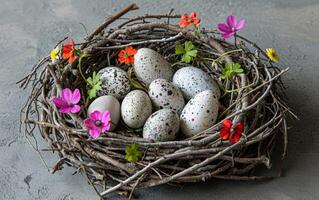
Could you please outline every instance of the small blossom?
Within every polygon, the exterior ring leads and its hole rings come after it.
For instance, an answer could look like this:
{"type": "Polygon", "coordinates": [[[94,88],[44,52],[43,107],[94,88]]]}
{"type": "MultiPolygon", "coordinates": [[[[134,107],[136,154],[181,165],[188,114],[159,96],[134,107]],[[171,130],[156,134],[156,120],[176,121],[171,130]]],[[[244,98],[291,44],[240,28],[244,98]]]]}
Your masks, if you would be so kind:
{"type": "Polygon", "coordinates": [[[243,19],[238,22],[237,21],[236,17],[232,15],[231,15],[227,17],[227,19],[226,23],[220,23],[218,24],[218,28],[222,35],[225,39],[232,37],[235,33],[244,27],[245,23],[245,21],[243,19]]]}
{"type": "Polygon", "coordinates": [[[244,125],[242,122],[238,122],[236,126],[233,129],[232,127],[233,125],[232,120],[228,119],[227,119],[222,122],[222,127],[220,131],[220,137],[225,140],[229,139],[229,142],[232,143],[236,143],[240,140],[241,136],[244,131],[244,125]]]}
{"type": "Polygon", "coordinates": [[[56,48],[52,49],[50,54],[51,60],[53,64],[57,62],[56,61],[59,59],[59,55],[60,49],[58,45],[56,48]]]}
{"type": "Polygon", "coordinates": [[[121,50],[118,55],[118,60],[120,63],[121,64],[125,63],[126,65],[131,64],[135,63],[134,62],[134,56],[137,52],[138,51],[131,46],[130,46],[126,47],[127,48],[121,50]]]}
{"type": "Polygon", "coordinates": [[[192,25],[196,25],[200,23],[200,18],[199,20],[196,16],[196,14],[197,13],[193,12],[189,15],[185,14],[181,16],[181,22],[180,20],[179,25],[182,29],[182,27],[187,27],[192,25]]]}
{"type": "Polygon", "coordinates": [[[269,59],[277,63],[279,62],[279,57],[274,48],[267,48],[266,51],[266,53],[269,59]]]}
{"type": "Polygon", "coordinates": [[[62,55],[63,59],[67,59],[70,64],[73,63],[76,58],[76,56],[74,46],[74,42],[73,40],[69,40],[63,47],[63,50],[62,55]]]}
{"type": "Polygon", "coordinates": [[[88,118],[84,120],[84,126],[89,129],[89,135],[95,138],[99,137],[101,134],[101,133],[109,131],[111,126],[110,112],[108,111],[103,112],[97,111],[93,111],[88,118]]]}
{"type": "Polygon", "coordinates": [[[81,95],[79,89],[75,89],[73,92],[68,88],[66,88],[62,90],[62,93],[60,98],[54,97],[52,101],[59,109],[59,112],[64,113],[75,113],[79,112],[81,108],[80,107],[78,104],[81,98],[81,95]]]}

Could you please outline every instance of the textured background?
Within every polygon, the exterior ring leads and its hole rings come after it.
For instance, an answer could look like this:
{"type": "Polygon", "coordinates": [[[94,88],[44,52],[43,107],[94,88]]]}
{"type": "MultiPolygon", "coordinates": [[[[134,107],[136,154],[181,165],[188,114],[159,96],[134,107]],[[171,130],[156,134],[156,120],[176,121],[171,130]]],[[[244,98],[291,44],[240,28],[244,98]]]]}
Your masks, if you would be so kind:
{"type": "MultiPolygon", "coordinates": [[[[235,199],[253,199],[260,200],[273,199],[290,200],[294,199],[299,200],[319,199],[319,137],[318,133],[319,125],[318,109],[319,105],[318,79],[319,23],[319,0],[267,0],[255,0],[231,1],[225,0],[203,1],[199,0],[189,1],[144,1],[138,0],[141,9],[130,14],[155,13],[167,12],[172,8],[181,13],[196,10],[204,26],[213,27],[231,13],[246,19],[247,24],[241,34],[255,41],[263,47],[274,47],[280,52],[281,64],[289,66],[290,70],[284,77],[287,87],[287,93],[290,97],[290,105],[299,116],[301,121],[290,121],[289,156],[284,165],[285,172],[284,177],[265,182],[235,182],[215,180],[205,183],[178,187],[164,186],[140,192],[140,199],[235,199]]],[[[131,2],[122,0],[109,1],[105,0],[1,0],[0,13],[0,59],[1,63],[0,88],[0,200],[43,200],[47,199],[54,200],[80,200],[97,199],[93,190],[87,184],[84,178],[78,175],[71,176],[73,169],[67,168],[54,175],[50,175],[27,143],[18,129],[19,110],[25,99],[26,92],[18,89],[15,82],[31,69],[32,64],[47,54],[57,41],[68,35],[79,41],[86,35],[84,27],[79,23],[83,23],[90,32],[109,15],[113,14],[131,2]]],[[[55,157],[49,154],[45,157],[50,161],[55,161],[55,157]]]]}

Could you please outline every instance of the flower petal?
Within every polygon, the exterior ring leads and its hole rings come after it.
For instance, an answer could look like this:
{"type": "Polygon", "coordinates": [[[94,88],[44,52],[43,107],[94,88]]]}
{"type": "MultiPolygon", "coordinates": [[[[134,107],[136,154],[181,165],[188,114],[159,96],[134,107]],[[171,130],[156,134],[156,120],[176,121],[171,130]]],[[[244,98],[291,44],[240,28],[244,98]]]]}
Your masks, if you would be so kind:
{"type": "Polygon", "coordinates": [[[72,107],[62,107],[64,108],[60,108],[59,111],[59,112],[64,113],[70,113],[72,109],[72,107]]]}
{"type": "Polygon", "coordinates": [[[236,134],[241,135],[244,131],[244,124],[241,122],[239,122],[235,128],[234,130],[234,134],[236,134]]]}
{"type": "Polygon", "coordinates": [[[73,53],[72,53],[69,58],[68,60],[69,64],[72,64],[75,60],[76,59],[76,55],[73,53]]]}
{"type": "Polygon", "coordinates": [[[221,35],[226,39],[230,38],[231,37],[235,34],[235,32],[231,32],[229,33],[225,33],[221,35]]]}
{"type": "Polygon", "coordinates": [[[72,91],[68,88],[66,88],[62,90],[62,95],[61,95],[63,100],[67,103],[71,103],[72,95],[72,91]]]}
{"type": "Polygon", "coordinates": [[[102,118],[101,119],[102,123],[106,124],[109,123],[110,119],[111,121],[110,116],[110,112],[108,111],[106,111],[102,113],[102,118]]]}
{"type": "Polygon", "coordinates": [[[232,120],[228,119],[227,119],[223,121],[222,124],[223,129],[227,129],[227,130],[231,129],[232,125],[232,120]]]}
{"type": "Polygon", "coordinates": [[[196,12],[191,12],[191,15],[190,13],[189,18],[195,19],[196,17],[196,12]]]}
{"type": "Polygon", "coordinates": [[[83,122],[85,127],[89,129],[91,129],[95,128],[95,126],[94,121],[89,118],[86,118],[83,122]]]}
{"type": "Polygon", "coordinates": [[[230,134],[229,130],[227,129],[221,129],[220,132],[220,134],[219,134],[221,138],[225,140],[229,138],[230,134]]]}
{"type": "Polygon", "coordinates": [[[180,20],[179,25],[182,29],[182,27],[187,27],[191,25],[191,23],[185,20],[186,21],[181,21],[180,20]]]}
{"type": "Polygon", "coordinates": [[[193,24],[195,24],[195,25],[200,23],[200,19],[194,19],[193,24]]]}
{"type": "Polygon", "coordinates": [[[181,16],[181,20],[187,20],[188,18],[187,14],[185,14],[181,16]]]}
{"type": "Polygon", "coordinates": [[[97,128],[92,128],[94,129],[90,129],[89,132],[90,136],[91,136],[95,139],[100,136],[101,133],[99,129],[97,128]]]}
{"type": "Polygon", "coordinates": [[[81,95],[80,90],[76,88],[73,92],[71,100],[71,103],[75,104],[79,103],[80,99],[81,99],[81,95]]]}
{"type": "Polygon", "coordinates": [[[237,134],[233,133],[234,134],[231,134],[229,138],[229,142],[233,144],[238,142],[240,140],[241,136],[241,134],[237,134]]]}
{"type": "Polygon", "coordinates": [[[81,109],[82,108],[78,105],[74,105],[75,106],[72,106],[70,111],[72,112],[70,113],[78,113],[81,109]]]}
{"type": "Polygon", "coordinates": [[[240,20],[236,26],[236,30],[239,30],[243,28],[245,24],[245,20],[241,19],[243,20],[240,20]]]}
{"type": "Polygon", "coordinates": [[[237,20],[235,16],[231,15],[227,17],[227,23],[230,28],[236,28],[237,22],[237,20]]]}
{"type": "Polygon", "coordinates": [[[93,112],[90,114],[90,116],[91,120],[96,121],[97,120],[101,120],[101,112],[97,110],[93,112]]]}
{"type": "Polygon", "coordinates": [[[232,28],[230,28],[225,24],[223,23],[219,23],[218,26],[217,26],[220,31],[223,32],[227,33],[232,32],[231,29],[232,28]]]}
{"type": "Polygon", "coordinates": [[[55,105],[60,108],[65,107],[69,106],[67,104],[67,102],[66,102],[60,98],[54,97],[52,100],[55,105]]]}

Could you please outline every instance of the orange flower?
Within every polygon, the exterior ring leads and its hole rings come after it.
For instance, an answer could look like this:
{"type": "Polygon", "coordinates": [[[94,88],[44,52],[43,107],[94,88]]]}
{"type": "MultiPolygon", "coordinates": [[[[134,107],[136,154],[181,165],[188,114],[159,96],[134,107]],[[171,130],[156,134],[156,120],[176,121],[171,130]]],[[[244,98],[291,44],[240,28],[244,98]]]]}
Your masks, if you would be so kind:
{"type": "Polygon", "coordinates": [[[129,46],[127,47],[126,48],[121,50],[118,55],[118,61],[122,64],[124,63],[128,65],[129,64],[133,64],[134,62],[134,56],[137,52],[138,51],[131,46],[129,46]]]}
{"type": "Polygon", "coordinates": [[[193,25],[199,24],[200,23],[200,19],[196,18],[196,14],[197,13],[193,12],[189,15],[185,14],[181,16],[181,22],[180,20],[179,25],[182,29],[182,27],[187,27],[193,25]]]}
{"type": "Polygon", "coordinates": [[[63,59],[68,59],[68,61],[70,64],[73,63],[76,58],[74,46],[74,42],[73,40],[69,40],[68,43],[63,46],[63,55],[62,53],[63,59]]]}

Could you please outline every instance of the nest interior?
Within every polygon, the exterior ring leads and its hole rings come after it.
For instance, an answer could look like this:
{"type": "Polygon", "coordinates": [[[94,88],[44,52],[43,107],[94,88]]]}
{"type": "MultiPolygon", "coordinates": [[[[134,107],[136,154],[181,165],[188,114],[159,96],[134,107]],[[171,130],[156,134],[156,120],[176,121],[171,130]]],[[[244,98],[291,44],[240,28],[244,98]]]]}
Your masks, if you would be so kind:
{"type": "MultiPolygon", "coordinates": [[[[87,52],[89,56],[83,58],[80,65],[78,60],[71,64],[64,60],[52,65],[48,56],[39,61],[28,75],[18,83],[24,88],[31,85],[31,93],[21,112],[21,117],[26,137],[42,158],[41,153],[36,141],[42,138],[50,146],[47,150],[58,154],[60,158],[51,169],[52,173],[62,169],[64,165],[72,166],[87,176],[89,182],[95,189],[98,195],[102,196],[114,192],[132,197],[133,191],[138,188],[145,188],[168,183],[198,182],[213,178],[240,180],[258,180],[270,177],[254,174],[255,168],[262,165],[271,168],[271,154],[278,138],[284,138],[284,148],[283,157],[286,153],[287,141],[287,131],[286,116],[289,110],[283,97],[283,87],[280,77],[287,69],[282,70],[269,62],[264,51],[254,43],[241,36],[237,35],[237,44],[231,43],[221,39],[217,32],[203,29],[196,31],[178,28],[175,20],[181,16],[171,14],[140,16],[128,19],[123,22],[119,18],[127,12],[138,8],[134,3],[121,12],[109,18],[100,26],[82,43],[75,46],[87,52]],[[106,66],[117,66],[129,72],[131,81],[138,82],[130,66],[120,65],[117,60],[117,56],[120,50],[128,45],[136,48],[147,47],[158,52],[166,58],[169,62],[174,63],[179,59],[175,53],[175,46],[191,40],[201,56],[212,58],[214,62],[206,60],[196,59],[191,65],[201,68],[217,80],[221,75],[225,62],[236,62],[241,64],[245,72],[236,77],[233,81],[223,81],[219,83],[226,92],[220,100],[223,107],[217,122],[214,126],[192,137],[178,141],[158,142],[151,142],[142,138],[139,132],[120,126],[113,132],[108,133],[96,139],[91,139],[83,125],[83,120],[86,116],[86,108],[90,102],[85,93],[86,84],[81,75],[86,76],[106,66]],[[81,104],[85,105],[80,114],[60,114],[51,101],[52,96],[58,96],[63,87],[82,88],[82,94],[81,104]],[[244,121],[246,125],[245,133],[239,142],[234,144],[221,140],[219,134],[220,124],[223,119],[231,119],[235,122],[244,121]],[[125,147],[133,143],[137,144],[143,155],[137,163],[131,163],[125,160],[125,147]],[[117,26],[110,29],[105,28],[114,21],[119,22],[117,26]],[[284,137],[277,137],[282,133],[284,137]],[[41,137],[35,137],[39,133],[41,137]]],[[[173,67],[177,69],[186,66],[181,64],[173,67]]]]}

